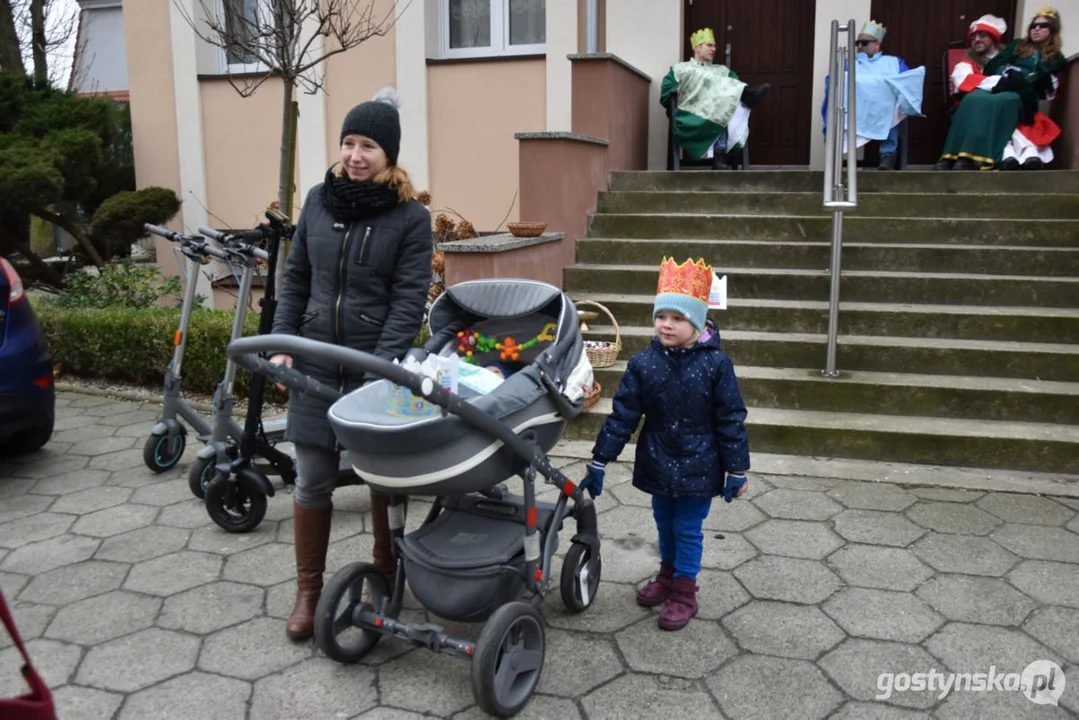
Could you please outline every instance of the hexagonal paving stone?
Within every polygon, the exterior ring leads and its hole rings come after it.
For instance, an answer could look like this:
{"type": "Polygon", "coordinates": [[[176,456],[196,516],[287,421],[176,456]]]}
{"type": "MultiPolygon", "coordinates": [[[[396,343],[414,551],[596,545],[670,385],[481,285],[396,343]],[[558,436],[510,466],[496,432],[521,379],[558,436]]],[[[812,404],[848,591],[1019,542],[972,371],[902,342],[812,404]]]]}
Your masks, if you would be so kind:
{"type": "Polygon", "coordinates": [[[1037,610],[1024,624],[1023,629],[1033,637],[1059,653],[1073,663],[1079,663],[1079,610],[1059,607],[1046,607],[1037,610]]]}
{"type": "MultiPolygon", "coordinates": [[[[741,532],[769,519],[751,503],[747,502],[713,502],[709,515],[705,519],[703,526],[706,530],[718,531],[741,532]]],[[[654,529],[654,519],[650,525],[654,529]]],[[[604,523],[604,528],[608,527],[604,523]]]]}
{"type": "Polygon", "coordinates": [[[75,408],[91,408],[110,404],[113,402],[110,398],[98,395],[94,395],[87,393],[73,393],[73,398],[69,406],[75,408]]]}
{"type": "Polygon", "coordinates": [[[551,662],[545,662],[537,691],[569,698],[575,698],[612,679],[626,670],[610,640],[557,630],[549,630],[547,634],[546,658],[551,662]]]}
{"type": "Polygon", "coordinates": [[[120,636],[152,626],[162,600],[120,591],[116,591],[95,597],[88,598],[64,607],[59,611],[46,632],[47,637],[68,641],[90,646],[100,644],[120,636]]]}
{"type": "Polygon", "coordinates": [[[103,425],[98,422],[84,425],[77,428],[59,431],[54,431],[51,441],[73,443],[71,444],[87,441],[91,441],[108,437],[114,434],[115,428],[103,425]]]}
{"type": "Polygon", "coordinates": [[[1020,560],[986,537],[930,533],[914,544],[913,550],[921,559],[939,571],[944,572],[1001,577],[1020,560]]]}
{"type": "Polygon", "coordinates": [[[1032,495],[1023,495],[1008,493],[993,493],[983,498],[975,504],[1006,522],[1042,525],[1063,525],[1075,516],[1075,511],[1048,498],[1032,495]]]}
{"type": "Polygon", "coordinates": [[[158,720],[188,720],[196,718],[238,718],[246,716],[247,702],[252,692],[251,684],[238,680],[196,672],[192,672],[171,679],[161,684],[132,694],[127,700],[118,720],[142,720],[149,717],[158,720]]]}
{"type": "Polygon", "coordinates": [[[97,559],[111,560],[120,562],[137,563],[174,552],[184,547],[189,537],[189,531],[169,527],[149,526],[104,539],[95,555],[97,559]]]}
{"type": "Polygon", "coordinates": [[[643,708],[663,708],[663,718],[691,718],[695,720],[718,720],[722,717],[711,697],[694,683],[676,678],[631,673],[627,674],[596,690],[582,699],[581,704],[589,720],[621,720],[640,716],[643,708]]]}
{"type": "Polygon", "coordinates": [[[155,522],[158,525],[189,529],[201,528],[213,525],[213,521],[208,515],[205,502],[196,498],[192,498],[187,501],[162,508],[155,522]]]}
{"type": "Polygon", "coordinates": [[[29,582],[30,578],[22,575],[0,572],[0,588],[4,593],[6,598],[15,598],[24,586],[29,582]]]}
{"type": "Polygon", "coordinates": [[[1021,672],[1034,659],[1048,659],[1060,665],[1063,661],[1059,656],[1018,629],[962,623],[950,623],[924,643],[926,648],[955,672],[987,672],[990,666],[995,666],[1000,673],[1021,672]]]}
{"type": "Polygon", "coordinates": [[[112,472],[139,467],[147,472],[143,457],[142,438],[132,438],[134,445],[132,449],[117,451],[91,458],[87,467],[112,472]]]}
{"type": "Polygon", "coordinates": [[[1040,602],[1071,607],[1079,609],[1079,575],[1073,565],[1052,562],[1027,560],[1023,562],[1008,575],[1008,580],[1021,591],[1040,602]]]}
{"type": "Polygon", "coordinates": [[[0,565],[5,571],[31,574],[38,574],[85,560],[92,556],[99,544],[100,540],[67,534],[28,545],[11,552],[0,565]]]}
{"type": "Polygon", "coordinates": [[[206,634],[261,616],[265,591],[260,587],[226,582],[216,582],[166,598],[157,625],[163,628],[181,630],[197,634],[206,634]]]}
{"type": "MultiPolygon", "coordinates": [[[[585,612],[573,613],[566,609],[557,590],[549,595],[544,605],[544,617],[549,627],[592,633],[610,633],[626,627],[650,614],[650,610],[636,604],[634,586],[601,581],[592,605],[585,612]]],[[[292,587],[291,591],[294,598],[295,591],[292,587]]],[[[288,601],[290,608],[292,601],[290,597],[288,601]]]]}
{"type": "Polygon", "coordinates": [[[843,640],[845,636],[842,630],[816,607],[758,600],[750,603],[724,618],[723,624],[742,648],[749,652],[791,658],[814,659],[843,640]]]}
{"type": "MultiPolygon", "coordinates": [[[[603,582],[626,583],[635,584],[654,576],[660,565],[657,540],[648,541],[638,537],[621,538],[608,540],[604,536],[601,550],[603,562],[602,577],[603,582]]],[[[708,555],[707,539],[705,554],[708,555]]]]}
{"type": "MultiPolygon", "coordinates": [[[[21,638],[24,642],[41,636],[57,612],[57,608],[53,606],[22,601],[7,600],[21,638]]],[[[0,648],[12,646],[14,642],[6,632],[0,635],[0,648]]]]}
{"type": "Polygon", "coordinates": [[[927,637],[944,623],[944,619],[919,598],[909,593],[859,588],[846,588],[830,598],[822,605],[822,609],[852,635],[861,637],[917,643],[927,637]]]}
{"type": "Polygon", "coordinates": [[[237,626],[220,631],[206,639],[198,662],[198,669],[251,681],[282,670],[303,660],[311,655],[311,646],[306,643],[300,644],[292,642],[285,634],[280,621],[273,618],[257,618],[237,626]]]}
{"type": "MultiPolygon", "coordinates": [[[[1059,704],[1069,710],[1074,714],[1079,715],[1079,693],[1071,692],[1065,692],[1059,699],[1059,704]]],[[[1066,685],[1073,688],[1079,687],[1079,664],[1068,667],[1065,670],[1066,685]]]]}
{"type": "Polygon", "coordinates": [[[929,714],[911,710],[903,709],[881,704],[869,703],[849,702],[833,715],[830,720],[933,720],[929,714]]]}
{"type": "MultiPolygon", "coordinates": [[[[1040,720],[1064,720],[1074,717],[1062,709],[1046,705],[1035,705],[1020,692],[1008,691],[1004,692],[964,692],[952,693],[935,712],[935,716],[941,720],[1010,720],[1014,718],[1036,718],[1040,720]]],[[[1072,689],[1069,683],[1065,695],[1072,689]]]]}
{"type": "Polygon", "coordinates": [[[851,542],[900,547],[906,547],[928,532],[903,516],[895,513],[853,509],[845,511],[834,517],[833,525],[836,532],[851,542]]]}
{"type": "Polygon", "coordinates": [[[232,555],[276,541],[278,529],[277,523],[264,520],[258,527],[247,533],[227,533],[215,524],[194,530],[187,545],[188,549],[215,553],[223,555],[232,555]]]}
{"type": "MultiPolygon", "coordinates": [[[[1059,527],[1053,527],[1013,524],[1009,523],[994,531],[990,537],[1005,548],[1025,558],[1075,563],[1079,561],[1079,536],[1059,527]]],[[[1079,572],[1077,567],[1074,572],[1079,572]]]]}
{"type": "Polygon", "coordinates": [[[922,526],[943,533],[949,533],[983,535],[987,534],[1000,524],[1000,519],[972,505],[942,502],[922,502],[908,509],[906,515],[909,519],[922,526]]]}
{"type": "Polygon", "coordinates": [[[810,520],[821,521],[826,520],[843,510],[843,506],[834,501],[822,492],[816,492],[781,488],[770,492],[754,502],[756,506],[772,517],[796,520],[810,520]]]}
{"type": "Polygon", "coordinates": [[[0,499],[7,499],[26,494],[33,486],[37,481],[30,479],[14,479],[5,477],[5,466],[0,465],[0,478],[4,478],[0,485],[0,499]]]}
{"type": "Polygon", "coordinates": [[[842,584],[837,576],[820,563],[806,560],[769,556],[761,556],[735,569],[732,573],[754,597],[806,604],[817,604],[833,594],[842,584]]]}
{"type": "Polygon", "coordinates": [[[846,482],[838,478],[824,478],[805,476],[773,475],[769,474],[767,477],[769,482],[778,488],[801,490],[819,492],[825,492],[846,482]]]}
{"type": "MultiPolygon", "coordinates": [[[[77,646],[46,639],[34,639],[25,643],[26,649],[38,673],[50,688],[58,687],[67,683],[79,662],[83,650],[77,646]]],[[[0,697],[8,698],[23,695],[29,691],[20,671],[25,662],[19,650],[13,646],[0,651],[0,697]]]]}
{"type": "MultiPolygon", "coordinates": [[[[428,716],[387,707],[378,707],[355,716],[352,720],[425,720],[428,716]]],[[[477,707],[472,710],[454,716],[454,720],[469,720],[469,712],[480,713],[477,707]]],[[[580,717],[572,714],[577,712],[572,703],[565,701],[568,706],[569,717],[580,717]]],[[[564,717],[560,715],[550,715],[547,717],[564,717]]],[[[516,717],[525,717],[522,713],[516,717]]],[[[478,713],[477,718],[482,717],[478,713]]],[[[537,700],[534,696],[533,701],[537,700]]]]}
{"type": "Polygon", "coordinates": [[[186,482],[181,483],[175,482],[163,482],[137,488],[132,496],[130,502],[146,505],[162,507],[190,500],[192,496],[186,482]]]}
{"type": "Polygon", "coordinates": [[[131,448],[137,442],[135,438],[108,436],[81,441],[74,444],[68,452],[72,455],[78,455],[91,457],[96,457],[131,448]]]}
{"type": "Polygon", "coordinates": [[[919,647],[900,643],[850,638],[821,658],[818,664],[847,694],[857,700],[869,702],[882,701],[906,707],[926,709],[937,703],[936,690],[893,692],[886,698],[886,686],[879,685],[881,677],[887,674],[925,672],[938,667],[940,662],[919,647]]]}
{"type": "Polygon", "coordinates": [[[746,655],[738,658],[705,682],[723,710],[729,717],[751,720],[771,720],[775,718],[802,718],[809,720],[826,717],[844,700],[843,695],[834,689],[820,670],[811,663],[801,660],[746,655]]]}
{"type": "Polygon", "coordinates": [[[678,677],[693,679],[702,677],[710,673],[730,658],[738,654],[738,650],[715,623],[693,619],[683,632],[672,633],[659,629],[654,620],[646,619],[617,633],[615,637],[623,655],[633,671],[642,672],[663,673],[678,677]]]}
{"type": "Polygon", "coordinates": [[[112,717],[123,701],[124,696],[99,690],[74,686],[65,686],[52,691],[57,716],[66,720],[98,720],[112,717]]]}
{"type": "Polygon", "coordinates": [[[4,501],[0,506],[0,523],[4,523],[45,511],[55,500],[54,497],[26,494],[3,499],[4,501]]]}
{"type": "Polygon", "coordinates": [[[132,692],[157,684],[173,676],[187,672],[194,668],[199,646],[199,638],[156,628],[152,628],[108,642],[90,649],[82,663],[76,679],[78,683],[109,690],[132,692]]]}
{"type": "Polygon", "coordinates": [[[136,404],[126,401],[115,401],[111,400],[105,404],[90,406],[83,410],[83,414],[89,416],[105,417],[118,415],[126,413],[137,407],[136,404]]]}
{"type": "Polygon", "coordinates": [[[185,488],[187,484],[186,473],[186,466],[177,465],[173,470],[158,474],[153,473],[142,464],[140,465],[114,470],[106,482],[106,486],[115,486],[135,489],[165,484],[175,485],[181,482],[185,488]]]}
{"type": "Polygon", "coordinates": [[[132,490],[120,487],[101,486],[72,493],[58,499],[50,508],[51,512],[82,514],[89,513],[124,504],[131,495],[132,490]]]}
{"type": "Polygon", "coordinates": [[[616,498],[621,505],[651,509],[651,496],[641,491],[629,484],[624,484],[611,490],[611,494],[616,498]]]}
{"type": "Polygon", "coordinates": [[[703,568],[717,570],[730,570],[757,556],[760,552],[740,534],[729,532],[716,532],[705,530],[704,550],[701,562],[703,568]]]}
{"type": "Polygon", "coordinates": [[[147,410],[145,409],[133,410],[129,408],[126,411],[100,418],[99,421],[102,425],[116,427],[120,427],[135,424],[141,424],[145,432],[147,425],[152,423],[159,417],[160,413],[155,410],[147,410]]]}
{"type": "Polygon", "coordinates": [[[94,512],[80,517],[71,530],[76,533],[102,538],[125,533],[152,524],[159,511],[156,508],[132,504],[130,503],[94,512]]]}
{"type": "Polygon", "coordinates": [[[941,575],[932,579],[918,590],[916,594],[949,619],[954,620],[999,625],[1019,625],[1038,606],[1035,602],[1000,579],[958,575],[941,575]]]}
{"type": "Polygon", "coordinates": [[[296,573],[293,547],[280,543],[273,543],[235,554],[227,558],[223,577],[228,580],[259,585],[264,587],[278,584],[294,577],[296,573]]]}
{"type": "Polygon", "coordinates": [[[381,704],[417,712],[447,717],[470,706],[475,702],[468,683],[469,668],[448,657],[438,655],[423,649],[416,649],[386,663],[379,668],[378,681],[381,704]]]}
{"type": "Polygon", "coordinates": [[[795,520],[770,520],[746,532],[746,538],[763,552],[767,554],[818,560],[826,556],[844,544],[843,540],[821,523],[795,520]]]}
{"type": "Polygon", "coordinates": [[[75,565],[58,568],[36,576],[20,595],[20,599],[54,605],[65,605],[119,588],[129,569],[127,565],[117,563],[97,561],[88,561],[75,565]]]}
{"type": "Polygon", "coordinates": [[[896,548],[865,545],[850,545],[839,550],[828,557],[827,564],[851,585],[862,587],[903,591],[912,591],[932,575],[933,571],[921,562],[909,551],[896,548]]]}
{"type": "Polygon", "coordinates": [[[182,551],[139,563],[133,568],[124,585],[126,589],[162,596],[172,595],[194,587],[208,583],[218,579],[222,562],[221,558],[215,555],[190,551],[182,551]]]}
{"type": "Polygon", "coordinates": [[[1079,535],[1079,516],[1078,516],[1070,521],[1066,526],[1067,529],[1079,535]]]}
{"type": "MultiPolygon", "coordinates": [[[[84,468],[56,476],[38,480],[32,489],[32,493],[46,495],[69,495],[100,487],[108,480],[109,474],[104,471],[84,468]]],[[[87,512],[82,509],[75,512],[87,512]]]]}
{"type": "Polygon", "coordinates": [[[917,501],[917,497],[907,492],[899,486],[884,483],[870,482],[849,482],[837,486],[827,492],[828,496],[841,503],[848,508],[889,512],[900,512],[917,501]]]}
{"type": "MultiPolygon", "coordinates": [[[[60,455],[58,456],[47,456],[33,460],[17,468],[13,473],[13,477],[33,478],[37,479],[57,477],[68,473],[72,473],[86,467],[89,462],[89,457],[77,455],[60,455]]],[[[76,489],[84,489],[85,485],[76,489]]]]}
{"type": "MultiPolygon", "coordinates": [[[[364,514],[357,512],[344,512],[336,510],[332,513],[331,524],[331,533],[330,542],[336,542],[359,534],[364,531],[364,514]]],[[[293,520],[290,518],[280,522],[277,539],[281,542],[293,543],[293,520]]]]}
{"type": "Polygon", "coordinates": [[[0,525],[0,547],[7,548],[18,548],[30,543],[44,540],[64,534],[75,520],[74,516],[46,512],[17,519],[0,525]]]}
{"type": "MultiPolygon", "coordinates": [[[[704,620],[718,620],[751,600],[750,596],[731,573],[723,572],[704,570],[698,575],[697,582],[699,588],[698,597],[699,606],[698,617],[704,620]]],[[[660,605],[655,611],[662,610],[660,605]]]]}
{"type": "MultiPolygon", "coordinates": [[[[553,718],[560,720],[580,720],[582,716],[576,705],[572,700],[535,693],[529,700],[527,705],[514,717],[518,720],[549,720],[553,718]]],[[[388,712],[402,713],[398,715],[378,715],[378,708],[360,716],[353,720],[414,720],[419,720],[419,717],[403,711],[393,711],[387,708],[388,712]]],[[[489,716],[476,705],[468,710],[453,716],[453,720],[488,720],[489,716]]]]}
{"type": "Polygon", "coordinates": [[[918,486],[912,486],[903,488],[908,492],[926,500],[944,502],[966,503],[973,502],[984,496],[984,492],[970,490],[959,488],[929,487],[918,486]]]}

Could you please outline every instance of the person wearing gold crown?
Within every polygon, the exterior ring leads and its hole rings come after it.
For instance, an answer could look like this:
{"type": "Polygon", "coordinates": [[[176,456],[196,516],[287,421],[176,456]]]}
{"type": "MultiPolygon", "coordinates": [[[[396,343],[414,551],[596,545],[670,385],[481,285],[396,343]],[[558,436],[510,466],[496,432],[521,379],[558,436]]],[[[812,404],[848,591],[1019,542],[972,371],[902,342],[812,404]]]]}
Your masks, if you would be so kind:
{"type": "Polygon", "coordinates": [[[637,602],[644,606],[664,606],[657,622],[660,628],[673,631],[685,627],[698,610],[696,578],[700,570],[703,547],[703,522],[709,513],[713,497],[723,495],[727,503],[746,492],[750,458],[748,436],[744,422],[747,415],[731,359],[720,350],[718,328],[706,317],[714,270],[702,260],[677,263],[671,258],[663,259],[653,310],[655,334],[649,347],[632,356],[613,400],[613,409],[598,436],[581,487],[595,497],[601,494],[606,464],[617,459],[644,417],[644,426],[637,441],[632,485],[651,495],[661,561],[658,576],[637,592],[637,602]]]}
{"type": "MultiPolygon", "coordinates": [[[[886,32],[886,27],[870,19],[863,26],[857,38],[856,73],[856,114],[857,146],[861,147],[871,141],[880,142],[879,170],[889,171],[896,170],[899,124],[908,117],[921,117],[925,71],[924,67],[910,69],[901,57],[881,53],[881,48],[886,32]]],[[[827,113],[830,78],[825,77],[825,98],[821,110],[826,131],[829,118],[827,113]]]]}
{"type": "Polygon", "coordinates": [[[997,16],[985,15],[971,24],[969,31],[971,50],[953,69],[951,80],[957,106],[937,169],[973,170],[977,169],[1038,170],[1054,158],[1051,144],[1060,134],[1060,127],[1037,109],[1040,100],[1052,100],[1059,85],[1058,75],[1066,63],[1062,51],[1060,13],[1051,6],[1036,11],[1026,38],[1014,40],[1002,49],[998,48],[1008,24],[997,16]]]}
{"type": "Polygon", "coordinates": [[[771,86],[767,84],[750,86],[740,80],[734,71],[721,64],[715,64],[716,44],[713,31],[707,27],[693,33],[690,39],[694,54],[693,59],[672,66],[662,83],[660,102],[666,108],[671,95],[677,92],[677,106],[671,119],[679,145],[695,160],[712,158],[712,169],[724,169],[729,166],[728,159],[741,150],[748,138],[749,111],[761,102],[771,86]]]}

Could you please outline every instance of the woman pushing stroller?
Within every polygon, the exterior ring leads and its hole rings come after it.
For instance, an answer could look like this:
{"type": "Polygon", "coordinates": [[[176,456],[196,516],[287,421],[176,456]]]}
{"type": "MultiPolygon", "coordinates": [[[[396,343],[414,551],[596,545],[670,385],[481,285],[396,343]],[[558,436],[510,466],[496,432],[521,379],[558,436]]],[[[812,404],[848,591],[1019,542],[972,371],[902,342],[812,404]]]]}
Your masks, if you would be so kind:
{"type": "Polygon", "coordinates": [[[598,436],[582,487],[594,496],[601,494],[606,463],[616,460],[644,415],[644,425],[637,443],[632,485],[652,496],[652,508],[658,531],[661,563],[657,577],[637,591],[637,603],[646,606],[664,605],[657,623],[661,629],[677,630],[686,626],[698,610],[696,581],[703,553],[703,524],[715,496],[722,495],[728,503],[746,491],[749,462],[748,436],[744,423],[747,414],[730,358],[719,348],[719,331],[707,317],[707,303],[714,271],[702,261],[678,263],[664,258],[653,313],[656,334],[649,347],[632,356],[613,400],[613,409],[598,436]]]}
{"type": "MultiPolygon", "coordinates": [[[[341,159],[307,195],[289,253],[273,331],[341,345],[391,360],[404,356],[421,327],[429,288],[432,236],[429,212],[414,198],[415,192],[407,173],[397,165],[401,135],[396,93],[387,87],[372,100],[355,106],[345,117],[340,134],[341,159]]],[[[315,609],[322,590],[332,513],[332,497],[338,475],[339,447],[327,418],[328,403],[309,395],[291,393],[285,439],[295,444],[297,468],[294,502],[294,534],[298,593],[285,630],[293,640],[311,636],[315,609]]],[[[370,492],[374,542],[373,560],[393,585],[397,564],[392,550],[387,495],[370,492]]],[[[363,385],[363,374],[313,358],[296,358],[294,367],[324,384],[347,393],[363,385]]],[[[294,358],[278,353],[269,361],[293,367],[294,358]]]]}

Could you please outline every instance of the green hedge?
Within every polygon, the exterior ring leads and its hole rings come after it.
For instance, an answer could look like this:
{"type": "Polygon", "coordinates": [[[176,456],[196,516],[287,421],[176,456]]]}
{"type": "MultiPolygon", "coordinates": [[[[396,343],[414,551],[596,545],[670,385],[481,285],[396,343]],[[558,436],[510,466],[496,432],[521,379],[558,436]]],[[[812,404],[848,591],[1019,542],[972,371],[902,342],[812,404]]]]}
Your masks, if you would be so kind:
{"type": "MultiPolygon", "coordinates": [[[[173,339],[180,320],[180,309],[164,308],[147,308],[67,309],[40,302],[35,308],[55,363],[60,366],[61,373],[80,377],[116,381],[151,387],[160,386],[173,353],[173,339]]],[[[226,359],[225,352],[231,333],[233,312],[198,309],[193,312],[182,367],[184,389],[212,395],[223,376],[226,359]]],[[[242,368],[237,373],[236,393],[240,396],[247,394],[250,373],[242,368]]],[[[250,312],[246,318],[245,335],[257,334],[259,315],[250,312]]],[[[266,399],[271,402],[283,402],[286,396],[271,385],[266,399]]],[[[414,343],[419,346],[427,336],[426,327],[414,343]]]]}

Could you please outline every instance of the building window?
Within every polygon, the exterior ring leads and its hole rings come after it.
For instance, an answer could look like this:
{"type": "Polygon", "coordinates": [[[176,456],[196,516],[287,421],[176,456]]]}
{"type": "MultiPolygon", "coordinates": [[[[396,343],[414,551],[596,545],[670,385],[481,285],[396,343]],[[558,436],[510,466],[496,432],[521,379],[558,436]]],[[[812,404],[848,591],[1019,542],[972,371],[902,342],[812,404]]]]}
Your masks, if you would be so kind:
{"type": "Polygon", "coordinates": [[[479,57],[544,53],[546,40],[545,13],[546,0],[441,0],[441,51],[444,58],[479,57]]]}
{"type": "Polygon", "coordinates": [[[258,42],[260,37],[265,35],[269,19],[269,3],[265,0],[220,0],[220,9],[228,36],[237,40],[235,45],[222,49],[222,71],[229,73],[258,72],[266,70],[265,66],[251,51],[252,44],[258,42]]]}

